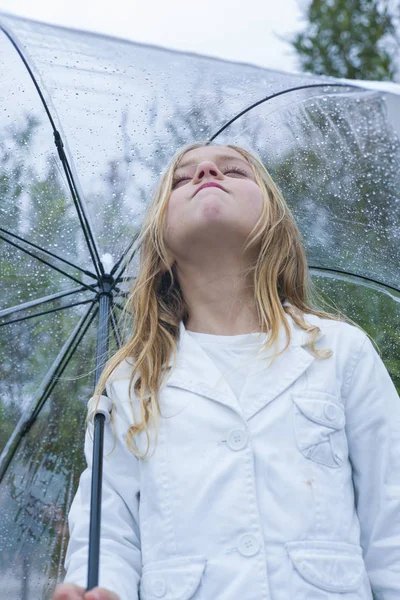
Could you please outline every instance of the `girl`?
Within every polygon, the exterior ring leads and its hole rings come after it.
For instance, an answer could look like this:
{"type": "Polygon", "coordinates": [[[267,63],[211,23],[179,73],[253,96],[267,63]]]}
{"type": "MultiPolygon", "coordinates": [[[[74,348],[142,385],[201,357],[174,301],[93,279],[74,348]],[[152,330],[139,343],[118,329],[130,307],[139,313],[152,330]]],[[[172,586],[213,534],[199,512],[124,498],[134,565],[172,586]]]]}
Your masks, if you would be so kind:
{"type": "Polygon", "coordinates": [[[70,538],[67,554],[65,582],[56,588],[53,600],[190,600],[398,600],[400,596],[400,402],[394,384],[365,331],[340,315],[312,309],[312,287],[301,237],[290,210],[268,172],[255,155],[236,145],[192,144],[179,151],[161,180],[142,230],[140,269],[129,300],[135,319],[132,337],[107,364],[90,407],[97,403],[104,388],[112,402],[111,421],[105,428],[100,574],[100,587],[86,593],[92,441],[89,423],[85,445],[87,464],[69,514],[70,538]]]}

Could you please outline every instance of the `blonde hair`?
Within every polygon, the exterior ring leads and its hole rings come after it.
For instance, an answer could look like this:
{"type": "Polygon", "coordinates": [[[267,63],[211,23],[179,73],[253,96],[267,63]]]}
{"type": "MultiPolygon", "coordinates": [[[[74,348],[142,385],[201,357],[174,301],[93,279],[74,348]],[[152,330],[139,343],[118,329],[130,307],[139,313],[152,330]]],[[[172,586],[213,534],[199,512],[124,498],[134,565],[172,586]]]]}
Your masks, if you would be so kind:
{"type": "MultiPolygon", "coordinates": [[[[173,367],[176,361],[180,321],[187,322],[188,310],[175,273],[175,265],[169,266],[167,250],[163,237],[163,227],[166,210],[172,187],[174,172],[185,152],[211,144],[202,142],[185,145],[177,152],[158,184],[139,235],[140,257],[139,272],[125,305],[131,309],[134,319],[132,336],[112,357],[105,366],[94,393],[93,402],[97,405],[98,399],[111,375],[121,362],[129,358],[132,362],[132,370],[129,387],[129,399],[134,420],[135,416],[131,399],[132,385],[138,404],[141,421],[132,425],[127,432],[127,445],[138,458],[145,458],[149,448],[149,423],[152,416],[156,431],[156,443],[158,438],[160,409],[158,401],[159,390],[168,371],[166,367],[173,354],[173,367]],[[133,438],[144,431],[147,439],[147,451],[140,455],[133,438]]],[[[257,260],[250,270],[253,274],[255,300],[261,331],[271,333],[264,345],[265,350],[271,348],[278,339],[281,323],[283,323],[287,339],[286,346],[273,357],[283,354],[290,344],[290,329],[284,314],[289,314],[298,326],[309,333],[308,348],[317,360],[329,358],[333,352],[329,349],[316,349],[315,344],[320,329],[304,320],[303,314],[312,314],[325,319],[346,321],[362,329],[358,325],[340,312],[332,313],[312,308],[318,295],[309,276],[307,261],[301,235],[294,218],[280,191],[262,162],[250,152],[240,146],[230,144],[222,146],[235,150],[247,160],[252,169],[256,182],[263,192],[263,205],[260,217],[248,237],[244,250],[257,241],[261,245],[257,260]],[[291,304],[283,306],[285,299],[291,304]]]]}

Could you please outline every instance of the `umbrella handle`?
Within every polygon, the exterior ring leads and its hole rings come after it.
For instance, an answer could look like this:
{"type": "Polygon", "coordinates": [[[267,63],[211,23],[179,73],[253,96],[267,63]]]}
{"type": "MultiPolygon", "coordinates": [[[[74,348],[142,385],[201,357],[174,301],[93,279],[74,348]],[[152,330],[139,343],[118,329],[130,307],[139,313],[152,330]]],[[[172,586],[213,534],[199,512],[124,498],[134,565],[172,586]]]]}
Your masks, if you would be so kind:
{"type": "Polygon", "coordinates": [[[101,395],[100,400],[97,407],[88,413],[90,419],[94,413],[93,457],[92,464],[91,493],[89,535],[88,567],[87,592],[98,585],[99,573],[100,538],[101,520],[101,504],[103,461],[104,437],[104,424],[109,422],[112,403],[110,399],[105,395],[101,395]]]}

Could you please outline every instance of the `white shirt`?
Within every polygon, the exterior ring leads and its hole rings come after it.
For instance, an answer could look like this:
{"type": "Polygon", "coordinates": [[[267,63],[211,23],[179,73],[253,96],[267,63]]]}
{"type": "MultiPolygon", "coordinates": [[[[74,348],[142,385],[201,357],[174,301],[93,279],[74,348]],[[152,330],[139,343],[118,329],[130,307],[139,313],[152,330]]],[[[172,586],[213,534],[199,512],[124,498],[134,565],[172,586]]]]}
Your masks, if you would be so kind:
{"type": "Polygon", "coordinates": [[[249,366],[256,358],[259,351],[266,338],[266,334],[261,332],[235,335],[218,335],[195,332],[187,330],[187,332],[201,347],[211,358],[222,374],[238,400],[240,400],[241,393],[245,384],[249,370],[249,366]]]}

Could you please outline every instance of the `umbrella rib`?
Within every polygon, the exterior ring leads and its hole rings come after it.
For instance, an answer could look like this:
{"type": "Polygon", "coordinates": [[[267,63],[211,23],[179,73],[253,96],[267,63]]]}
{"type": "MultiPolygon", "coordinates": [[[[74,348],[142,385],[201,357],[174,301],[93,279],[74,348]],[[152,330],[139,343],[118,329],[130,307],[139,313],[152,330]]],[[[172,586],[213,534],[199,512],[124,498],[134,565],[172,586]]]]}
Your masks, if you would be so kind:
{"type": "Polygon", "coordinates": [[[400,302],[400,289],[385,283],[365,276],[331,268],[309,266],[310,271],[315,271],[323,274],[329,277],[336,278],[341,275],[344,281],[348,281],[353,279],[359,284],[371,289],[374,289],[389,296],[397,302],[400,302]]]}
{"type": "Polygon", "coordinates": [[[95,292],[97,291],[94,287],[79,280],[79,279],[47,261],[31,252],[22,246],[6,238],[2,235],[0,235],[0,239],[13,246],[25,253],[54,270],[60,273],[66,277],[72,280],[90,290],[95,292]]]}
{"type": "MultiPolygon", "coordinates": [[[[114,274],[120,266],[123,261],[130,251],[137,240],[140,234],[141,233],[137,233],[131,242],[122,254],[119,260],[115,264],[112,269],[110,273],[110,275],[114,276],[114,274]]],[[[116,281],[119,278],[120,274],[115,276],[116,281]]],[[[122,267],[122,271],[123,273],[123,269],[122,267]]]]}
{"type": "Polygon", "coordinates": [[[65,291],[52,294],[39,299],[20,304],[0,311],[0,318],[4,318],[5,316],[31,308],[33,308],[38,305],[44,304],[53,300],[84,291],[87,289],[83,286],[71,289],[65,291]]]}
{"type": "Polygon", "coordinates": [[[37,313],[23,317],[0,323],[0,327],[13,324],[19,322],[45,315],[77,306],[96,301],[92,298],[90,299],[82,300],[82,301],[59,307],[37,313]]]}
{"type": "Polygon", "coordinates": [[[57,381],[57,378],[61,376],[69,361],[76,349],[95,317],[98,311],[98,306],[93,312],[94,300],[92,304],[88,309],[74,329],[60,351],[58,355],[44,378],[28,410],[24,412],[6,445],[0,457],[0,482],[1,482],[22,438],[28,433],[57,381]]]}
{"type": "Polygon", "coordinates": [[[97,276],[87,270],[86,270],[63,258],[46,249],[45,249],[34,243],[25,239],[20,236],[5,229],[0,226],[0,231],[12,237],[17,239],[34,248],[39,250],[44,253],[72,267],[80,271],[86,275],[93,278],[97,280],[97,276]]]}
{"type": "Polygon", "coordinates": [[[0,24],[0,29],[4,32],[19,55],[29,74],[40,98],[53,129],[54,139],[58,154],[66,174],[68,184],[78,215],[88,246],[97,275],[99,279],[104,275],[104,268],[101,261],[96,243],[89,223],[89,219],[83,202],[79,195],[64,149],[64,145],[59,132],[56,128],[54,121],[46,101],[31,68],[30,64],[16,41],[6,27],[0,24]]]}
{"type": "Polygon", "coordinates": [[[99,279],[104,275],[104,268],[100,258],[97,246],[89,223],[89,219],[81,199],[77,191],[76,187],[70,167],[64,151],[60,133],[56,130],[54,130],[55,143],[66,173],[68,183],[77,214],[88,246],[97,275],[99,279]]]}
{"type": "Polygon", "coordinates": [[[115,316],[112,310],[110,312],[111,319],[111,323],[115,339],[119,348],[122,346],[122,339],[120,331],[117,323],[115,319],[115,316]]]}
{"type": "MultiPolygon", "coordinates": [[[[64,363],[66,363],[61,366],[61,370],[57,374],[57,376],[61,376],[67,365],[70,359],[71,359],[77,348],[97,314],[98,312],[98,305],[94,311],[87,323],[81,326],[81,330],[77,332],[78,334],[75,344],[70,346],[70,350],[68,356],[66,353],[64,363]]],[[[40,405],[38,404],[35,412],[32,416],[33,421],[29,424],[29,428],[37,417],[46,400],[53,389],[57,382],[57,379],[54,377],[50,382],[47,390],[46,391],[46,395],[40,405]]],[[[92,309],[93,305],[95,305],[94,300],[91,308],[90,306],[87,314],[83,315],[82,320],[86,319],[85,318],[92,309]]],[[[74,331],[78,329],[77,327],[74,331]]]]}
{"type": "Polygon", "coordinates": [[[117,307],[119,310],[123,311],[124,309],[124,307],[120,304],[116,302],[113,302],[113,306],[117,307]]]}
{"type": "Polygon", "coordinates": [[[248,112],[257,106],[263,103],[285,94],[303,89],[306,89],[318,87],[347,87],[354,88],[365,91],[372,91],[360,86],[350,84],[332,83],[319,83],[317,84],[309,84],[295,87],[287,89],[281,91],[270,95],[254,103],[248,107],[243,110],[230,120],[224,125],[209,139],[208,144],[210,143],[220,134],[235,121],[248,112]]]}

